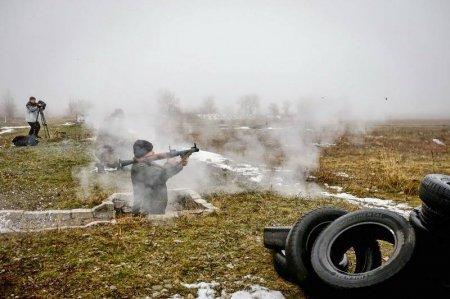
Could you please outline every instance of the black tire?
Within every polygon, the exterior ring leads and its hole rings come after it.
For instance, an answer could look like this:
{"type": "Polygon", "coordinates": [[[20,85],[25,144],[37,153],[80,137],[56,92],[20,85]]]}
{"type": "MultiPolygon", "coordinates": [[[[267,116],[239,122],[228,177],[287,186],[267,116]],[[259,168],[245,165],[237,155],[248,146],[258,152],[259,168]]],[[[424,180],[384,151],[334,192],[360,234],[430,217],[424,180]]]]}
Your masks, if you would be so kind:
{"type": "Polygon", "coordinates": [[[436,211],[442,211],[442,214],[447,215],[450,213],[450,176],[445,175],[441,174],[430,174],[425,176],[420,185],[419,190],[419,196],[421,199],[427,206],[436,211]]]}
{"type": "MultiPolygon", "coordinates": [[[[289,233],[286,244],[286,255],[290,272],[295,275],[297,283],[304,288],[309,284],[314,284],[317,279],[311,264],[311,252],[314,242],[324,229],[334,221],[348,212],[344,210],[330,207],[313,210],[298,220],[289,233]]],[[[381,265],[381,256],[378,245],[372,243],[373,247],[366,252],[367,247],[356,252],[359,267],[358,271],[367,270],[366,266],[370,268],[381,265]]],[[[348,260],[344,254],[336,256],[334,261],[338,264],[341,270],[346,271],[348,266],[348,260]]]]}
{"type": "Polygon", "coordinates": [[[285,249],[286,241],[288,235],[292,227],[290,226],[280,226],[276,227],[264,227],[263,242],[265,247],[269,249],[276,250],[280,251],[285,249]]]}
{"type": "Polygon", "coordinates": [[[423,225],[428,229],[431,230],[433,230],[438,224],[437,220],[429,216],[429,214],[424,214],[423,209],[422,207],[421,207],[418,214],[418,217],[423,225]]]}
{"type": "Polygon", "coordinates": [[[435,230],[444,225],[443,221],[432,217],[431,215],[425,212],[424,211],[423,206],[420,210],[420,213],[419,211],[418,216],[422,224],[430,231],[435,230]]]}
{"type": "Polygon", "coordinates": [[[416,239],[414,229],[408,221],[398,214],[387,210],[369,209],[350,213],[337,219],[320,234],[313,247],[311,257],[312,265],[318,276],[327,284],[333,288],[339,290],[374,290],[381,285],[399,274],[400,271],[405,268],[412,256],[415,248],[416,239]],[[393,244],[393,253],[386,263],[370,271],[358,273],[347,273],[338,269],[333,260],[332,256],[341,254],[351,247],[355,239],[361,242],[369,242],[375,240],[383,240],[393,244]]]}
{"type": "Polygon", "coordinates": [[[425,203],[422,203],[422,213],[427,217],[431,219],[442,220],[450,221],[450,214],[448,213],[446,214],[436,210],[432,208],[425,203]]]}
{"type": "Polygon", "coordinates": [[[423,203],[419,214],[419,218],[421,219],[425,226],[435,229],[441,229],[449,226],[450,222],[450,218],[447,216],[435,210],[427,205],[428,204],[423,203]]]}
{"type": "Polygon", "coordinates": [[[450,258],[448,254],[450,251],[450,229],[447,227],[431,228],[424,223],[421,219],[421,211],[422,207],[419,207],[412,210],[409,216],[409,221],[414,229],[416,234],[416,251],[424,252],[426,256],[426,260],[428,261],[436,259],[441,259],[440,264],[444,261],[449,261],[450,263],[450,258]]]}
{"type": "Polygon", "coordinates": [[[421,211],[421,207],[419,207],[412,210],[409,215],[409,221],[413,227],[416,233],[421,235],[428,234],[429,230],[424,224],[420,218],[421,211]]]}
{"type": "Polygon", "coordinates": [[[275,270],[280,277],[289,282],[295,284],[296,282],[294,275],[292,275],[288,267],[287,260],[285,255],[284,250],[273,250],[272,253],[272,259],[274,267],[275,270]]]}

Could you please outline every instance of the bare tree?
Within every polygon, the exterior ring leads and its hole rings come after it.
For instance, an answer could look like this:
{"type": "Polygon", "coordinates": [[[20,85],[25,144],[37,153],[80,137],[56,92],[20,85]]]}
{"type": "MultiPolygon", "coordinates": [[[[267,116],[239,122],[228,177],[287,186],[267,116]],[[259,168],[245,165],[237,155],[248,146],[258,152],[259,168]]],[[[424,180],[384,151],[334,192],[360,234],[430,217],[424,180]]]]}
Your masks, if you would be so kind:
{"type": "Polygon", "coordinates": [[[239,108],[241,113],[247,115],[252,116],[256,114],[259,110],[259,106],[260,102],[259,96],[255,94],[247,94],[240,98],[238,102],[239,108]]]}
{"type": "Polygon", "coordinates": [[[4,95],[2,100],[1,107],[2,115],[5,123],[10,119],[14,118],[16,116],[17,108],[13,98],[10,92],[8,91],[6,95],[4,95]]]}
{"type": "Polygon", "coordinates": [[[215,102],[215,100],[213,96],[208,96],[203,100],[199,110],[200,113],[209,114],[217,113],[217,108],[215,102]]]}
{"type": "Polygon", "coordinates": [[[287,100],[282,103],[282,110],[284,115],[288,115],[290,114],[290,110],[292,105],[291,101],[287,100]]]}
{"type": "Polygon", "coordinates": [[[161,90],[159,97],[157,98],[157,102],[160,112],[167,116],[171,116],[178,115],[181,113],[180,102],[179,98],[176,97],[174,93],[167,90],[163,90],[162,92],[161,90]]]}
{"type": "Polygon", "coordinates": [[[275,118],[276,117],[280,114],[280,110],[278,104],[271,102],[273,103],[270,103],[268,107],[269,113],[271,116],[275,118]]]}
{"type": "Polygon", "coordinates": [[[68,115],[78,120],[79,116],[84,116],[85,113],[86,115],[87,110],[92,107],[91,103],[85,100],[83,100],[77,99],[79,100],[70,99],[67,107],[68,115]]]}

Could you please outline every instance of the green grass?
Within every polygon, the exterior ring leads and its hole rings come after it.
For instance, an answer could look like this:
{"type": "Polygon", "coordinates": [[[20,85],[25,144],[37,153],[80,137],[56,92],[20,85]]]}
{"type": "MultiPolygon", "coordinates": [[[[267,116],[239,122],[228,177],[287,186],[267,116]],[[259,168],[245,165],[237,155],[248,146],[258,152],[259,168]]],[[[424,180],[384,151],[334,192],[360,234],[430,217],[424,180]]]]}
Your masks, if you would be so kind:
{"type": "Polygon", "coordinates": [[[0,151],[0,185],[2,189],[0,196],[0,209],[24,209],[28,210],[59,209],[89,207],[101,202],[116,189],[113,185],[110,189],[100,188],[97,180],[93,176],[88,185],[81,188],[80,179],[89,175],[89,170],[93,169],[91,165],[93,159],[91,142],[82,140],[93,134],[79,125],[73,126],[59,126],[61,122],[49,124],[53,138],[49,140],[41,139],[38,146],[30,147],[17,147],[11,146],[11,141],[15,135],[27,134],[27,129],[18,130],[9,134],[0,135],[0,141],[3,145],[0,151]],[[58,137],[56,131],[63,131],[67,133],[64,138],[58,137]],[[82,169],[88,169],[84,175],[73,175],[82,169]]]}

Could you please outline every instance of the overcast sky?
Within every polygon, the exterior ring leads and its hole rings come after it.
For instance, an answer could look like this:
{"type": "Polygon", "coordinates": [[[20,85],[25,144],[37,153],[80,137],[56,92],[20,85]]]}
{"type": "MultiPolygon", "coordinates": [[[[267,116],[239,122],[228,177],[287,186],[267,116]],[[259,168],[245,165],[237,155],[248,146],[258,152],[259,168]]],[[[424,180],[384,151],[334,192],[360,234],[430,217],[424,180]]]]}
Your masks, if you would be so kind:
{"type": "Polygon", "coordinates": [[[265,103],[288,100],[310,99],[345,105],[354,110],[369,111],[374,107],[391,116],[450,117],[450,0],[397,0],[261,1],[163,0],[159,1],[69,0],[46,1],[0,0],[0,96],[10,92],[19,101],[26,102],[31,94],[55,107],[63,107],[69,98],[90,100],[111,110],[120,102],[133,108],[154,99],[161,88],[171,90],[180,98],[184,106],[195,105],[208,95],[213,95],[222,106],[233,106],[237,98],[246,93],[257,93],[265,103]]]}

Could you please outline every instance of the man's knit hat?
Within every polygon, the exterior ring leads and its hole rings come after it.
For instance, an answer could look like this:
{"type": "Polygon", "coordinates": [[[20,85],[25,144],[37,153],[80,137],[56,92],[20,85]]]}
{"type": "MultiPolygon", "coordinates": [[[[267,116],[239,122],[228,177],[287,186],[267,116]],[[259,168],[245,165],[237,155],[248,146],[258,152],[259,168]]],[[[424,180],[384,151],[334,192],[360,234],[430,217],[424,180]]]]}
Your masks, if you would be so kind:
{"type": "Polygon", "coordinates": [[[140,158],[144,156],[149,152],[153,150],[153,145],[149,141],[143,140],[138,140],[134,143],[133,148],[135,158],[140,158]]]}

